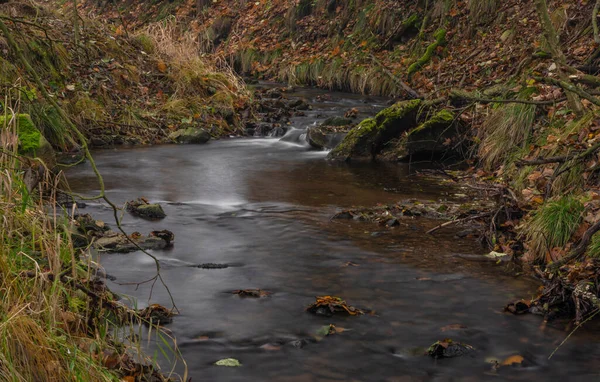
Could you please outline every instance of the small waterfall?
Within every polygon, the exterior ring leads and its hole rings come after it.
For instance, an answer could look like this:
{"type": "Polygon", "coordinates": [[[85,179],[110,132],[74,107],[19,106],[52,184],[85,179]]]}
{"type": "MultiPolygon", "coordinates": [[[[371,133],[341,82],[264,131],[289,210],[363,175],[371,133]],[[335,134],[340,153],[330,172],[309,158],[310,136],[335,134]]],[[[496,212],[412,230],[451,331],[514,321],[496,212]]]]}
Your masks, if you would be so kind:
{"type": "Polygon", "coordinates": [[[281,141],[290,143],[302,146],[309,146],[306,137],[306,129],[290,128],[284,136],[279,140],[281,141]]]}

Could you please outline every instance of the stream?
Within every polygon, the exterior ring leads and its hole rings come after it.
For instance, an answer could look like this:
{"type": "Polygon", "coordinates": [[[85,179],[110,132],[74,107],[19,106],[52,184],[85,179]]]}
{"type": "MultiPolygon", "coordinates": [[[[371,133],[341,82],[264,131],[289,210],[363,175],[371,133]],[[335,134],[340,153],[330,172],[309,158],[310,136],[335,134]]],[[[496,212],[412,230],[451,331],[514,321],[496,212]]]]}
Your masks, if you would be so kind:
{"type": "MultiPolygon", "coordinates": [[[[491,262],[469,261],[464,257],[486,253],[474,239],[458,239],[455,228],[441,230],[430,236],[424,232],[440,222],[421,219],[403,220],[399,227],[389,228],[362,222],[329,219],[343,208],[396,202],[410,197],[422,200],[461,200],[463,191],[427,178],[413,176],[415,165],[380,163],[336,163],[325,160],[326,152],[311,151],[301,138],[303,129],[332,115],[339,115],[351,107],[359,109],[361,117],[371,115],[384,106],[384,100],[303,88],[292,96],[307,98],[314,109],[291,121],[294,127],[285,138],[246,138],[212,141],[206,145],[164,146],[96,151],[94,155],[100,171],[104,176],[109,197],[118,204],[142,196],[162,204],[168,218],[160,221],[147,221],[125,214],[122,226],[129,232],[168,229],[176,234],[173,248],[152,253],[162,262],[162,274],[181,312],[167,328],[176,336],[193,381],[344,381],[557,380],[597,380],[600,351],[591,329],[583,327],[558,350],[551,360],[547,358],[573,328],[563,324],[544,324],[540,316],[514,316],[503,312],[503,307],[512,300],[534,296],[538,284],[528,278],[511,276],[502,265],[491,262]],[[355,317],[319,317],[305,312],[305,308],[321,295],[341,296],[352,306],[373,310],[374,314],[355,317]],[[475,353],[457,358],[435,360],[424,354],[429,345],[446,337],[474,346],[475,353]],[[230,291],[257,287],[273,293],[266,298],[241,298],[230,291]],[[493,372],[491,360],[502,361],[515,354],[524,357],[522,365],[504,366],[493,372]],[[320,328],[333,323],[346,331],[317,340],[313,339],[320,328]],[[214,361],[231,357],[241,361],[242,367],[217,367],[214,361]],[[204,263],[229,264],[226,269],[203,269],[192,266],[204,263]],[[324,102],[322,95],[332,95],[324,102]]],[[[152,285],[121,285],[147,279],[155,273],[154,260],[137,253],[99,255],[100,262],[115,281],[107,281],[112,291],[135,298],[140,308],[152,302],[171,307],[168,293],[159,283],[152,285]]],[[[88,163],[71,169],[66,173],[74,191],[91,195],[99,190],[88,163]]],[[[106,205],[91,203],[82,211],[110,224],[112,212],[106,205]]]]}

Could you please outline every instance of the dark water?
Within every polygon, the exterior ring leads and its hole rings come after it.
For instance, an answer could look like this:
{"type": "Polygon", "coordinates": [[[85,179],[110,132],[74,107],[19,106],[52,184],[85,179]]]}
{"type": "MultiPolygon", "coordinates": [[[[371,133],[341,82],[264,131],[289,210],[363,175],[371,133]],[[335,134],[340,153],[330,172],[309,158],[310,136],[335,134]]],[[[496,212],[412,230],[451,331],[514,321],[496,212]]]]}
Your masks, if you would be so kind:
{"type": "MultiPolygon", "coordinates": [[[[162,273],[173,294],[181,312],[169,326],[181,346],[193,381],[345,381],[556,380],[597,380],[599,348],[585,328],[572,337],[549,362],[546,358],[567,334],[562,326],[544,325],[539,317],[507,315],[501,309],[508,301],[534,294],[536,283],[507,275],[499,265],[468,261],[455,255],[484,253],[480,245],[469,239],[456,239],[450,229],[431,237],[424,232],[438,223],[407,219],[399,228],[389,229],[366,223],[329,220],[339,208],[399,201],[404,198],[435,199],[455,198],[460,191],[423,178],[411,176],[407,165],[342,164],[325,161],[325,153],[310,151],[304,146],[271,139],[237,139],[212,142],[201,146],[170,146],[97,152],[96,158],[112,199],[119,203],[141,196],[162,203],[168,216],[164,221],[150,222],[124,215],[125,230],[144,232],[167,227],[177,235],[174,248],[153,253],[164,264],[162,273]],[[314,317],[303,310],[319,295],[340,295],[351,305],[374,310],[377,314],[358,317],[314,317]],[[473,345],[477,350],[473,356],[435,361],[422,353],[432,342],[448,337],[473,345]],[[297,348],[293,341],[313,338],[320,327],[331,323],[349,330],[297,348]],[[490,359],[502,360],[517,353],[527,359],[524,367],[504,367],[494,374],[491,370],[490,359]],[[235,289],[259,288],[274,292],[268,298],[244,299],[227,293],[235,289]],[[242,368],[213,367],[214,361],[230,357],[240,360],[242,368]],[[198,269],[186,265],[212,262],[232,264],[228,269],[198,269]]],[[[131,286],[117,284],[140,281],[154,274],[154,262],[141,253],[101,255],[101,263],[117,282],[109,285],[114,291],[136,297],[140,306],[147,304],[151,285],[131,286]]],[[[315,111],[296,123],[305,126],[341,108],[360,106],[365,113],[372,107],[351,96],[331,103],[315,103],[315,111]]],[[[69,170],[71,185],[77,191],[92,194],[97,188],[87,165],[69,170]]],[[[110,210],[104,206],[91,204],[85,211],[110,223],[110,210]]],[[[157,283],[150,302],[171,306],[166,291],[157,283]]]]}

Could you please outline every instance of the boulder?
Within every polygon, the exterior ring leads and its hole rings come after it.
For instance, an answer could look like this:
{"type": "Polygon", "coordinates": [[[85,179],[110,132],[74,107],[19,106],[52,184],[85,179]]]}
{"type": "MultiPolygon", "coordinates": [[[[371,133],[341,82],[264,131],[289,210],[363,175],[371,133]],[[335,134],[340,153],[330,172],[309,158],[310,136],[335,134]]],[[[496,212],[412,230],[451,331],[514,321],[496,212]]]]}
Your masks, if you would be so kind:
{"type": "Polygon", "coordinates": [[[455,121],[455,115],[451,112],[445,109],[438,112],[417,127],[410,131],[385,153],[386,158],[392,160],[403,160],[411,156],[439,156],[456,150],[454,148],[462,135],[461,125],[455,121]]]}
{"type": "Polygon", "coordinates": [[[208,142],[211,138],[210,133],[204,129],[200,128],[188,127],[190,128],[180,129],[173,132],[169,135],[169,139],[170,139],[178,143],[187,144],[202,144],[208,142]]]}
{"type": "Polygon", "coordinates": [[[316,127],[308,127],[306,135],[306,139],[310,146],[318,150],[322,150],[326,148],[328,144],[328,137],[320,128],[316,127]]]}
{"type": "Polygon", "coordinates": [[[368,118],[364,120],[357,126],[352,129],[339,145],[332,150],[327,157],[330,159],[343,160],[373,158],[380,153],[384,144],[393,139],[399,137],[402,133],[415,127],[417,111],[423,102],[417,98],[416,100],[404,101],[399,102],[390,107],[383,110],[376,115],[375,118],[368,118]]]}
{"type": "MultiPolygon", "coordinates": [[[[43,161],[47,167],[52,168],[56,165],[56,158],[55,153],[51,145],[37,128],[32,121],[28,114],[16,114],[14,117],[16,121],[16,127],[19,143],[19,152],[20,154],[28,157],[37,158],[43,161]]],[[[9,116],[0,115],[0,127],[3,127],[11,121],[13,116],[9,115],[9,116]]]]}

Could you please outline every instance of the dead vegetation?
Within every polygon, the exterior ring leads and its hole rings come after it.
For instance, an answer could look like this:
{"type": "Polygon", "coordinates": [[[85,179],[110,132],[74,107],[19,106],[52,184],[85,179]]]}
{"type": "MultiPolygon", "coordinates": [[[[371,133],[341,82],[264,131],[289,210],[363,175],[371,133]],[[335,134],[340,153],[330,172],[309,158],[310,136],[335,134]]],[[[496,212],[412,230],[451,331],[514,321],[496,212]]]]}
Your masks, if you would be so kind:
{"type": "MultiPolygon", "coordinates": [[[[58,207],[56,189],[60,178],[51,174],[40,159],[28,157],[24,152],[24,136],[18,133],[22,127],[18,125],[16,115],[20,108],[20,93],[11,89],[3,100],[5,118],[0,126],[0,208],[0,331],[0,379],[10,381],[50,381],[61,380],[112,381],[122,378],[143,381],[165,381],[170,379],[161,375],[156,364],[142,354],[140,345],[133,340],[127,347],[119,339],[137,331],[136,327],[146,319],[118,301],[116,296],[107,289],[103,280],[96,275],[99,265],[91,261],[86,249],[76,249],[70,233],[73,223],[71,215],[58,207]],[[34,185],[27,180],[33,170],[43,175],[34,185]],[[38,163],[36,168],[31,166],[32,161],[38,163]]],[[[168,341],[168,336],[158,329],[157,335],[168,341]]]]}

